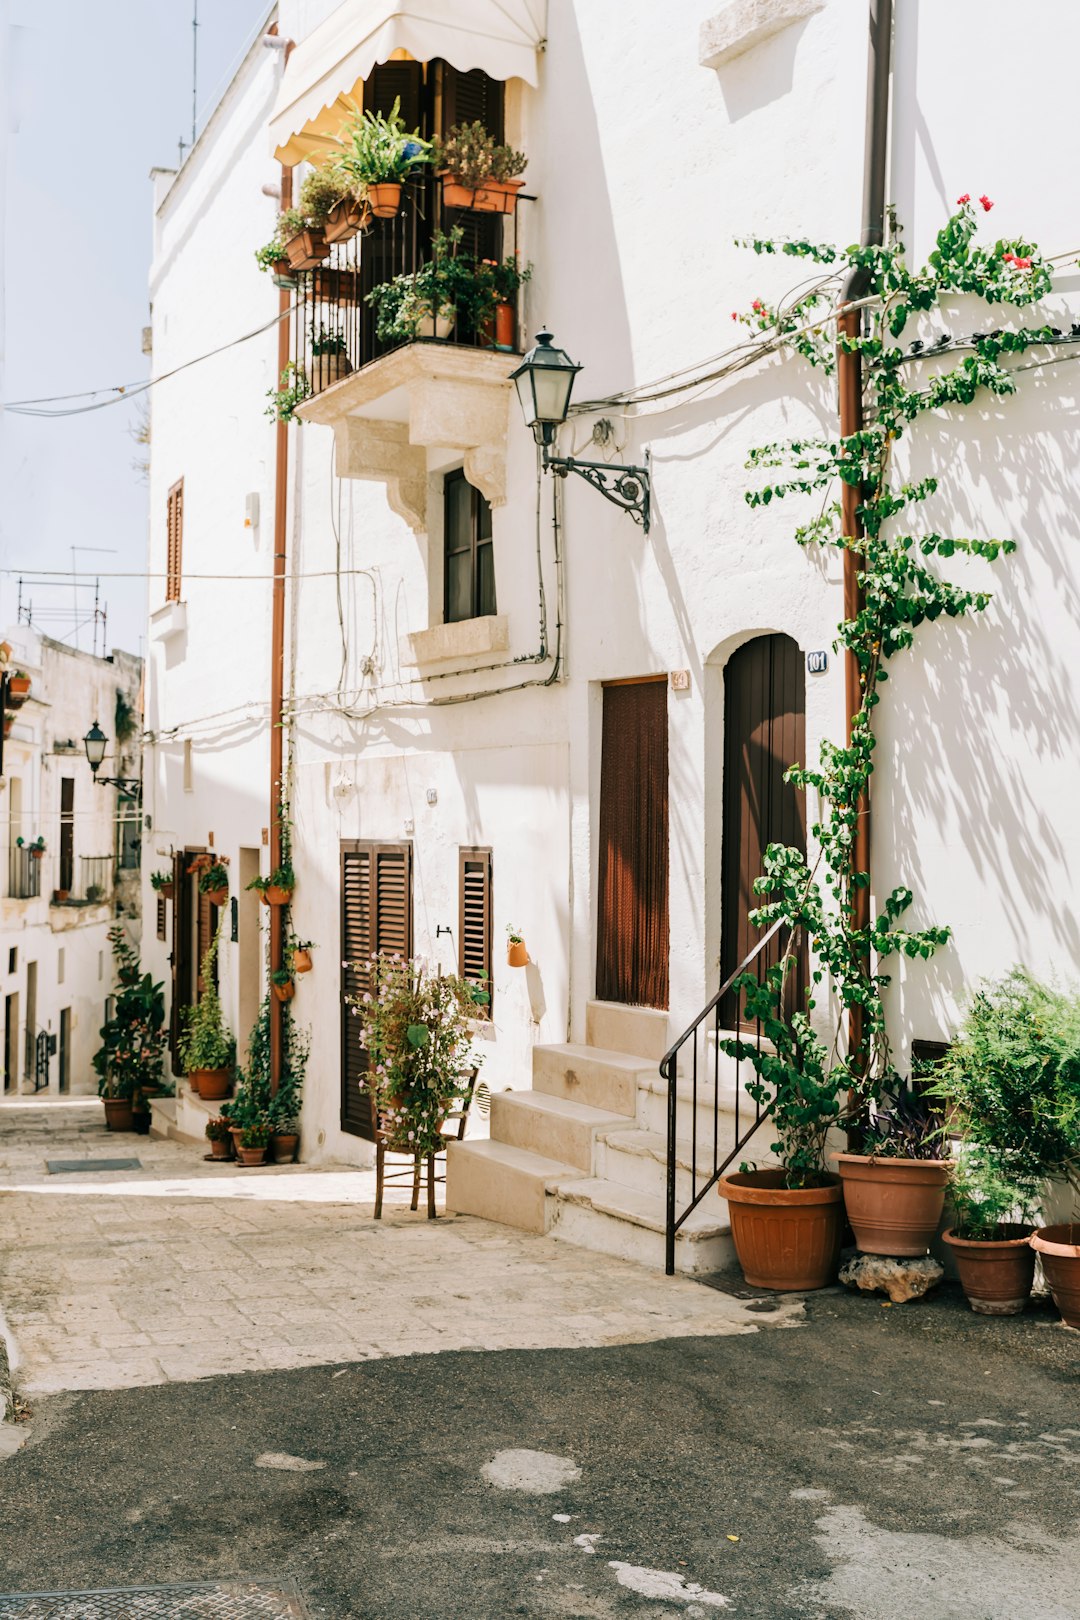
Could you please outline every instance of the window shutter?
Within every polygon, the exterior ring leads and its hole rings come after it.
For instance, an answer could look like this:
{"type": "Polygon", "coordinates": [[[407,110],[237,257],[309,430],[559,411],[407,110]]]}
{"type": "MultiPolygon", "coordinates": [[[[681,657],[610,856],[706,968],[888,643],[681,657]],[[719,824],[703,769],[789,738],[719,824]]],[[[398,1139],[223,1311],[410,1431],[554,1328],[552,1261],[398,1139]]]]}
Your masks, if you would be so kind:
{"type": "Polygon", "coordinates": [[[348,997],[362,994],[367,987],[369,977],[361,966],[373,952],[371,893],[371,852],[369,847],[351,843],[342,846],[341,855],[341,1067],[340,1122],[342,1131],[374,1141],[373,1122],[369,1100],[363,1082],[367,1067],[367,1055],[361,1044],[359,1020],[354,1016],[348,997]]]}
{"type": "Polygon", "coordinates": [[[174,852],[173,863],[174,893],[170,965],[171,969],[171,996],[169,1038],[173,1074],[179,1076],[184,1072],[179,1059],[179,1044],[182,1031],[182,1010],[191,1000],[190,930],[191,926],[191,900],[195,879],[187,873],[192,851],[174,852]]]}
{"type": "Polygon", "coordinates": [[[412,951],[411,907],[411,845],[406,845],[376,846],[373,852],[375,867],[376,951],[408,957],[412,951]]]}
{"type": "Polygon", "coordinates": [[[407,130],[420,129],[423,134],[424,90],[423,65],[417,62],[399,61],[376,65],[364,85],[363,107],[365,111],[377,112],[388,118],[392,110],[395,99],[400,99],[400,114],[407,130]]]}
{"type": "Polygon", "coordinates": [[[163,942],[166,938],[166,901],[163,895],[158,894],[156,898],[156,938],[163,942]]]}
{"type": "Polygon", "coordinates": [[[169,491],[167,505],[167,524],[166,601],[180,600],[182,583],[183,479],[180,479],[169,491]]]}
{"type": "MultiPolygon", "coordinates": [[[[459,973],[461,977],[482,986],[490,999],[493,995],[492,962],[492,858],[490,850],[464,848],[459,851],[459,973]]],[[[478,1016],[491,1017],[493,1001],[478,1006],[478,1016]]]]}
{"type": "Polygon", "coordinates": [[[442,133],[461,123],[481,122],[498,143],[504,139],[504,85],[479,69],[462,71],[446,63],[442,63],[442,133]]]}
{"type": "MultiPolygon", "coordinates": [[[[203,958],[213,939],[216,908],[212,904],[206,894],[199,888],[197,892],[197,959],[195,966],[197,995],[200,1000],[206,988],[202,973],[203,958]]],[[[215,983],[216,981],[216,963],[215,965],[215,983]]]]}

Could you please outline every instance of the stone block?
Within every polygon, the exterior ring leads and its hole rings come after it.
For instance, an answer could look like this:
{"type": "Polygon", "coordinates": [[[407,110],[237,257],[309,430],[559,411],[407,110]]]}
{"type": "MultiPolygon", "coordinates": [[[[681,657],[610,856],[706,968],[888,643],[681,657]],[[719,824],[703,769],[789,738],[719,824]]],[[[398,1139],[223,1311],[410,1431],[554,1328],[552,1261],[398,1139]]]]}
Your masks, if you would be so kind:
{"type": "Polygon", "coordinates": [[[795,22],[801,21],[823,8],[824,0],[728,0],[719,11],[702,23],[699,36],[699,60],[701,65],[713,69],[718,68],[795,22]]]}
{"type": "Polygon", "coordinates": [[[850,1287],[869,1292],[886,1292],[893,1304],[920,1298],[939,1282],[944,1274],[944,1267],[931,1255],[899,1258],[859,1253],[844,1264],[839,1273],[840,1281],[850,1287]]]}

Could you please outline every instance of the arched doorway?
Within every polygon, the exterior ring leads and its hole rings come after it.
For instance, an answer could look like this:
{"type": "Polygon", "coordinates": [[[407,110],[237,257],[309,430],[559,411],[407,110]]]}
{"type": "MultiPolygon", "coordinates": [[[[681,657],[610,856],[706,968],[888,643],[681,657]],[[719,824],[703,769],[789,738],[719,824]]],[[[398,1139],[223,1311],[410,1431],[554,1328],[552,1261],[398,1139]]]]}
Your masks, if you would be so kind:
{"type": "MultiPolygon", "coordinates": [[[[752,887],[762,873],[764,851],[770,843],[784,843],[806,852],[805,792],[784,781],[784,773],[792,763],[805,763],[805,675],[803,655],[795,642],[784,634],[753,637],[732,655],[724,670],[724,752],[721,924],[721,982],[734,972],[762,935],[749,920],[749,913],[762,903],[752,887]]],[[[806,942],[800,948],[799,988],[806,984],[806,942]]],[[[730,999],[722,1014],[726,1023],[735,1017],[734,1001],[730,999]]],[[[780,959],[771,947],[770,962],[780,959]]]]}

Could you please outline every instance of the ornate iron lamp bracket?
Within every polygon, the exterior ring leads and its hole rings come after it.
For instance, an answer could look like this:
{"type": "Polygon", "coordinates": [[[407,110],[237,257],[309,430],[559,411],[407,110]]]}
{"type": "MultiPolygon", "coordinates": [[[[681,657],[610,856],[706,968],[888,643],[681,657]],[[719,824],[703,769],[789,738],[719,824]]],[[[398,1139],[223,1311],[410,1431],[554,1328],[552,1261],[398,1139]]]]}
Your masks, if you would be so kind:
{"type": "Polygon", "coordinates": [[[650,451],[645,451],[645,467],[640,467],[578,459],[573,457],[562,458],[549,455],[545,446],[544,455],[544,468],[565,479],[572,471],[586,480],[608,500],[627,513],[648,533],[650,525],[651,485],[650,451]]]}

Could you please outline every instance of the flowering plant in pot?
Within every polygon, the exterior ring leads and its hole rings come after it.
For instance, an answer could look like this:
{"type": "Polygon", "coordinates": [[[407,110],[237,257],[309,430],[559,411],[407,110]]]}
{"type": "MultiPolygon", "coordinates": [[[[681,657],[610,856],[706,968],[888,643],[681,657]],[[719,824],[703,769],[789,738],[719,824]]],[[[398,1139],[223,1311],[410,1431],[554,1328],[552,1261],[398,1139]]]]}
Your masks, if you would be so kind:
{"type": "Polygon", "coordinates": [[[369,1057],[368,1084],[374,1094],[381,1130],[391,1151],[410,1153],[422,1158],[441,1150],[443,1124],[455,1105],[467,1095],[469,1073],[477,1060],[470,1056],[476,1002],[471,984],[455,975],[434,976],[418,961],[380,953],[355,966],[359,978],[367,980],[368,989],[349,998],[354,1015],[360,1020],[360,1039],[369,1057]]]}
{"type": "Polygon", "coordinates": [[[520,178],[527,164],[525,154],[495,140],[480,121],[456,125],[433,145],[433,163],[442,180],[443,202],[445,207],[512,214],[516,211],[517,194],[525,182],[520,178]]]}
{"type": "Polygon", "coordinates": [[[481,329],[495,347],[513,350],[515,340],[517,302],[521,286],[531,279],[533,268],[531,263],[522,266],[518,258],[512,254],[501,261],[482,260],[476,270],[478,302],[486,303],[487,309],[482,318],[481,329]]]}
{"type": "Polygon", "coordinates": [[[183,1029],[179,1044],[179,1056],[193,1091],[205,1100],[220,1100],[228,1097],[231,1088],[235,1058],[235,1041],[225,1025],[215,977],[215,965],[224,923],[224,919],[202,958],[200,976],[204,987],[197,1003],[183,1009],[183,1029]]]}
{"type": "Polygon", "coordinates": [[[108,936],[116,967],[116,992],[113,1018],[100,1029],[102,1044],[92,1059],[109,1129],[133,1129],[133,1099],[160,1090],[166,1037],[163,983],[153,981],[151,974],[142,972],[137,949],[128,941],[120,924],[109,930],[108,936]]]}
{"type": "Polygon", "coordinates": [[[397,97],[388,116],[371,110],[363,111],[353,103],[353,114],[343,126],[336,142],[340,149],[335,159],[335,167],[347,179],[355,193],[366,201],[376,218],[393,218],[399,211],[403,184],[421,167],[431,161],[431,146],[415,131],[407,131],[400,113],[400,101],[397,97]]]}
{"type": "Polygon", "coordinates": [[[270,1124],[265,1116],[249,1118],[241,1128],[236,1145],[237,1156],[241,1165],[250,1166],[262,1164],[265,1160],[270,1138],[270,1124]]]}
{"type": "Polygon", "coordinates": [[[211,1145],[211,1157],[216,1160],[229,1160],[232,1156],[232,1137],[228,1118],[219,1115],[210,1119],[205,1126],[205,1134],[211,1145]]]}
{"type": "Polygon", "coordinates": [[[223,906],[228,897],[229,883],[228,867],[229,859],[225,856],[216,856],[206,852],[201,852],[194,857],[187,869],[189,875],[197,875],[199,892],[207,896],[211,903],[219,907],[223,906]]]}
{"type": "Polygon", "coordinates": [[[490,290],[485,288],[475,256],[460,249],[464,231],[459,226],[446,233],[436,232],[432,240],[431,258],[414,272],[400,275],[373,287],[365,297],[376,313],[376,332],[381,342],[405,342],[420,338],[448,339],[456,325],[461,333],[479,331],[490,317],[494,305],[490,290]]]}

